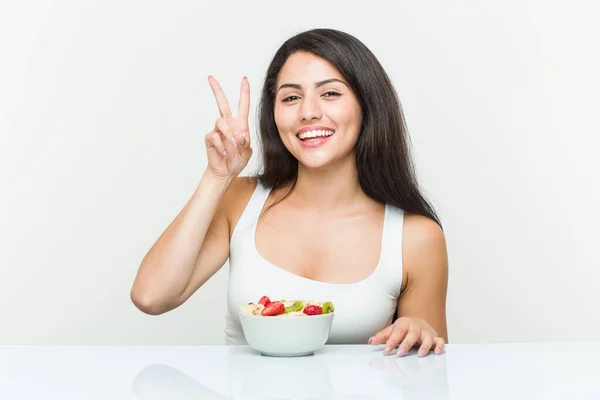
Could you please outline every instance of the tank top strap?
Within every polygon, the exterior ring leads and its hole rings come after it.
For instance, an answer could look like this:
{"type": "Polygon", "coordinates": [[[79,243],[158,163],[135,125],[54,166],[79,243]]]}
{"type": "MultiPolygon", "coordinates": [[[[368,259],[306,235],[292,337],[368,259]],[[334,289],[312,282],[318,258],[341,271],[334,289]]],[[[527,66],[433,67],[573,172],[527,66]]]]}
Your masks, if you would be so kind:
{"type": "Polygon", "coordinates": [[[382,246],[380,263],[381,272],[387,281],[394,289],[394,294],[399,295],[402,282],[403,267],[402,260],[403,235],[404,221],[404,210],[389,204],[386,205],[385,219],[382,240],[382,246]]]}

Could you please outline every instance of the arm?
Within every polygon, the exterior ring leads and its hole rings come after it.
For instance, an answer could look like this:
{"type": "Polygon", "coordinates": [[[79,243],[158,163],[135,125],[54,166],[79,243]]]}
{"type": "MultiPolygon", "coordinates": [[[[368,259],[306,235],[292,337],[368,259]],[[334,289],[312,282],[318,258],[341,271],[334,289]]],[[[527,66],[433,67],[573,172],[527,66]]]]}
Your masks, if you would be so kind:
{"type": "Polygon", "coordinates": [[[229,255],[230,209],[238,198],[238,185],[231,183],[245,181],[237,177],[247,164],[252,154],[248,124],[248,115],[250,102],[249,85],[245,77],[242,81],[238,112],[236,116],[232,115],[228,101],[219,83],[209,75],[209,84],[215,96],[221,117],[216,121],[214,129],[205,136],[208,160],[208,165],[197,187],[189,201],[148,252],[141,263],[130,293],[130,298],[137,308],[146,313],[154,315],[165,313],[179,306],[223,266],[229,255]]]}
{"type": "Polygon", "coordinates": [[[226,201],[223,201],[230,182],[213,178],[209,173],[205,173],[191,198],[174,220],[161,235],[143,259],[132,287],[130,295],[132,301],[138,309],[148,314],[155,315],[164,313],[181,305],[203,284],[223,266],[229,254],[229,227],[226,215],[226,201]]]}
{"type": "Polygon", "coordinates": [[[399,346],[397,353],[400,357],[405,355],[412,346],[419,346],[418,356],[425,356],[430,350],[439,355],[448,339],[446,320],[446,299],[448,276],[448,265],[445,239],[442,230],[435,222],[423,216],[406,214],[403,235],[402,257],[403,261],[403,282],[397,306],[397,313],[398,319],[392,324],[374,335],[368,342],[373,345],[385,344],[384,355],[391,354],[394,348],[399,346]]]}
{"type": "Polygon", "coordinates": [[[397,313],[399,317],[410,317],[423,319],[448,343],[448,338],[446,316],[446,301],[448,281],[448,261],[446,243],[443,231],[435,222],[425,217],[417,215],[406,215],[403,239],[403,262],[405,278],[402,291],[398,303],[397,313]]]}

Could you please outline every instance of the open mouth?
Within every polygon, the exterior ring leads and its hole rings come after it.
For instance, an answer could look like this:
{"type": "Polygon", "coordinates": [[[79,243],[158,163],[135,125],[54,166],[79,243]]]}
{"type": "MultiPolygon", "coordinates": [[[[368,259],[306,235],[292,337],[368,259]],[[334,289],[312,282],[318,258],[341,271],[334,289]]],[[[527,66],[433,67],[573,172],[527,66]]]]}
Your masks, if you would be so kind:
{"type": "Polygon", "coordinates": [[[296,135],[301,141],[306,142],[316,142],[330,137],[336,132],[332,130],[311,130],[313,131],[308,131],[300,133],[296,135]]]}

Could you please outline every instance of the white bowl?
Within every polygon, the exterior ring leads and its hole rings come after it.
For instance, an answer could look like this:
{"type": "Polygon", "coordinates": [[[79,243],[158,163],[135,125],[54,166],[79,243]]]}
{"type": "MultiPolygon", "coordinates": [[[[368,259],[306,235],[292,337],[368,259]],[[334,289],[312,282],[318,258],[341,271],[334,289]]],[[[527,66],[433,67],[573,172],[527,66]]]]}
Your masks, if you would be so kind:
{"type": "Polygon", "coordinates": [[[248,344],[262,354],[268,356],[286,357],[311,355],[317,350],[325,345],[328,339],[335,312],[325,314],[301,316],[270,316],[250,315],[242,313],[239,314],[243,330],[248,344]]]}

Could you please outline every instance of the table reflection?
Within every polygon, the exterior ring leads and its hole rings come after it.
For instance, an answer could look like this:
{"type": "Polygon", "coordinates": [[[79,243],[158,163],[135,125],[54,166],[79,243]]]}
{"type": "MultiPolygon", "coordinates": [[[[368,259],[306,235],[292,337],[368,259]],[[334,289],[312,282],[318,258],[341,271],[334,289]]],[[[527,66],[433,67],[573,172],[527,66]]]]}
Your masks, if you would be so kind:
{"type": "Polygon", "coordinates": [[[263,356],[247,347],[231,346],[227,351],[226,360],[213,360],[217,363],[226,363],[224,376],[217,374],[210,376],[205,373],[192,376],[170,365],[160,364],[151,365],[139,371],[132,384],[132,390],[139,400],[240,399],[329,399],[344,400],[405,399],[409,400],[426,399],[448,399],[446,355],[419,358],[414,351],[402,358],[382,355],[381,351],[338,351],[333,347],[322,353],[304,357],[273,357],[263,356]],[[214,388],[213,382],[219,379],[225,379],[230,392],[224,393],[214,388]]]}

